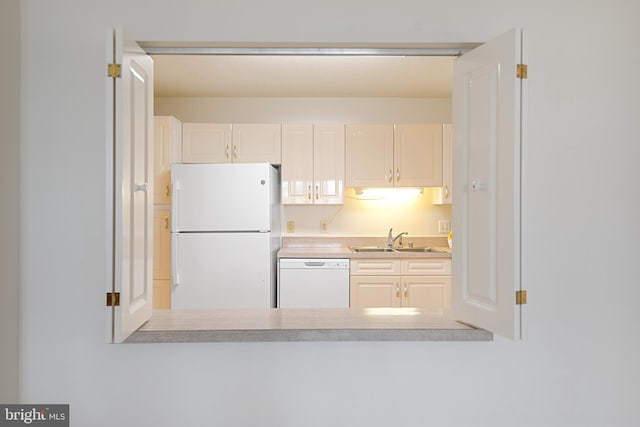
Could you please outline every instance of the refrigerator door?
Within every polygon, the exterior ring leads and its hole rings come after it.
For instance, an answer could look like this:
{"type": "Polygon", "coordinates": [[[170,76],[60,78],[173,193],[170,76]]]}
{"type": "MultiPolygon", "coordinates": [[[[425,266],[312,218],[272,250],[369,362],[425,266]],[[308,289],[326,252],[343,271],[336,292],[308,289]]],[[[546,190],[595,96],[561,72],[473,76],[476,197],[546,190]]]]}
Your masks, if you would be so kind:
{"type": "Polygon", "coordinates": [[[272,246],[270,233],[173,233],[173,265],[172,308],[183,309],[236,308],[264,308],[275,307],[275,250],[272,246]]]}
{"type": "Polygon", "coordinates": [[[272,192],[275,168],[268,164],[173,164],[172,171],[173,201],[172,206],[172,231],[177,232],[228,231],[271,231],[271,207],[278,202],[272,192]]]}

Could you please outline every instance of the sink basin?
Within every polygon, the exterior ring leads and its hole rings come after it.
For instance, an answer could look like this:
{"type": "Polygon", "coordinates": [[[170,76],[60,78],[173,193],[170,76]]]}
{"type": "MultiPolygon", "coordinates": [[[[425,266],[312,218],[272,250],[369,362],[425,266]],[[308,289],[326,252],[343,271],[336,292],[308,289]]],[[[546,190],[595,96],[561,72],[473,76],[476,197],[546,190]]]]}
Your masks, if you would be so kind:
{"type": "Polygon", "coordinates": [[[369,246],[365,247],[348,247],[351,251],[360,253],[363,252],[367,252],[382,253],[386,252],[391,253],[403,252],[410,253],[425,253],[429,252],[444,253],[444,251],[439,250],[428,247],[396,247],[392,248],[384,246],[385,247],[379,246],[369,246]]]}
{"type": "Polygon", "coordinates": [[[354,252],[394,252],[397,250],[387,247],[349,247],[351,248],[348,248],[354,252]]]}
{"type": "Polygon", "coordinates": [[[400,252],[441,252],[439,251],[429,247],[403,247],[401,248],[395,248],[395,251],[400,252]]]}

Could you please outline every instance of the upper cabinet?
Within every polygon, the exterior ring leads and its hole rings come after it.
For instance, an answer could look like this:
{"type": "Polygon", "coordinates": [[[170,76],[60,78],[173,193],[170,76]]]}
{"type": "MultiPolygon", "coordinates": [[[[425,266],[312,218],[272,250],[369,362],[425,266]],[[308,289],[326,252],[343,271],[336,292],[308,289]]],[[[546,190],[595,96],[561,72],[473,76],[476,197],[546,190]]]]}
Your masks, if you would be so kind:
{"type": "Polygon", "coordinates": [[[346,187],[433,187],[442,185],[442,124],[411,124],[407,125],[347,125],[346,134],[346,187]]]}
{"type": "Polygon", "coordinates": [[[161,205],[170,204],[171,200],[170,178],[170,173],[171,163],[181,163],[182,129],[182,124],[175,117],[169,116],[154,116],[154,204],[161,205]]]}
{"type": "Polygon", "coordinates": [[[232,129],[232,124],[204,123],[183,123],[183,163],[227,163],[232,161],[231,131],[232,129]]]}
{"type": "Polygon", "coordinates": [[[432,203],[439,205],[450,205],[453,197],[452,188],[452,173],[453,169],[452,154],[452,128],[451,124],[443,124],[443,180],[442,187],[436,188],[433,189],[433,196],[432,203]]]}
{"type": "Polygon", "coordinates": [[[393,140],[394,136],[393,125],[346,125],[346,187],[393,187],[393,140]]]}
{"type": "Polygon", "coordinates": [[[344,125],[282,125],[282,200],[284,204],[344,204],[344,175],[345,163],[344,156],[345,144],[344,125]]]}
{"type": "Polygon", "coordinates": [[[183,128],[183,163],[262,163],[281,164],[281,124],[235,124],[203,123],[184,123],[183,128]]]}
{"type": "Polygon", "coordinates": [[[233,145],[232,154],[232,161],[236,163],[260,163],[264,162],[274,164],[281,164],[281,124],[234,124],[232,131],[232,141],[233,145]]]}
{"type": "Polygon", "coordinates": [[[395,126],[394,135],[394,178],[396,186],[425,187],[438,187],[442,185],[442,143],[443,133],[441,124],[404,124],[395,126]]]}

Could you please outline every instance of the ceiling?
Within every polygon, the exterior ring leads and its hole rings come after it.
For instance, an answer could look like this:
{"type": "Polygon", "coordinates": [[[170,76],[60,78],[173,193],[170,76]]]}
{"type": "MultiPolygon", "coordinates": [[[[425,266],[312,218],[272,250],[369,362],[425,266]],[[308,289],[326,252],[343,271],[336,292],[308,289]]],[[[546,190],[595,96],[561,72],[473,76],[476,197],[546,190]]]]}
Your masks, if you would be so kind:
{"type": "Polygon", "coordinates": [[[155,97],[397,97],[420,98],[450,98],[453,57],[429,56],[379,56],[241,55],[152,55],[154,63],[155,97]]]}

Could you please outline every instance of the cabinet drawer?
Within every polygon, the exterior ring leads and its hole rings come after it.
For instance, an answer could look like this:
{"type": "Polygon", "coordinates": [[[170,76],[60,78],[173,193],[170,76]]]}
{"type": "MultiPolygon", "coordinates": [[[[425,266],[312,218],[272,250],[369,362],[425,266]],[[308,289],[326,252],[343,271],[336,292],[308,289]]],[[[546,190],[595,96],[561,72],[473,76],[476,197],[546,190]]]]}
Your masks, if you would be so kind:
{"type": "Polygon", "coordinates": [[[378,259],[352,259],[350,266],[350,275],[399,275],[401,270],[401,262],[397,259],[392,260],[378,259]]]}
{"type": "Polygon", "coordinates": [[[421,258],[417,259],[405,259],[401,261],[401,275],[451,275],[451,260],[447,258],[421,258]]]}

